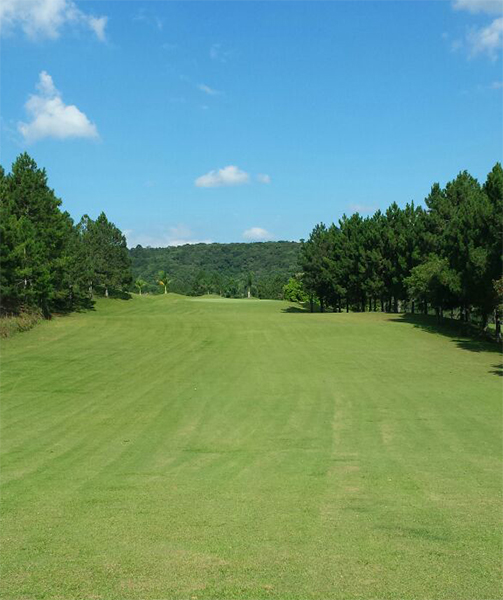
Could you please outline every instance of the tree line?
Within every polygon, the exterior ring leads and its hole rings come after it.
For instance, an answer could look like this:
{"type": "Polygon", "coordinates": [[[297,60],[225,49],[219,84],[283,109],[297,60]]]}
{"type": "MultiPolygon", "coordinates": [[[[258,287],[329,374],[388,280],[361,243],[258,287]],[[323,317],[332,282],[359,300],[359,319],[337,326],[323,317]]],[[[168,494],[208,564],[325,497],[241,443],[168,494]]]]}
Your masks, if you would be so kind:
{"type": "Polygon", "coordinates": [[[358,213],[342,217],[336,225],[317,224],[307,240],[302,242],[300,257],[302,273],[291,280],[285,290],[285,296],[318,302],[322,311],[328,307],[334,310],[370,310],[424,312],[433,311],[441,318],[447,310],[466,322],[477,318],[484,329],[493,315],[499,331],[499,316],[502,299],[503,201],[503,169],[498,162],[488,175],[483,186],[465,170],[443,188],[436,182],[425,200],[425,208],[409,203],[402,209],[394,202],[385,212],[377,211],[373,216],[363,217],[358,213]]]}
{"type": "Polygon", "coordinates": [[[280,241],[278,242],[192,244],[174,247],[156,248],[137,246],[130,250],[133,274],[140,290],[144,293],[165,293],[164,279],[169,278],[169,291],[185,295],[197,296],[205,294],[215,294],[232,298],[251,296],[259,298],[282,299],[284,286],[290,277],[299,270],[300,243],[280,241]]]}
{"type": "Polygon", "coordinates": [[[137,247],[128,252],[124,235],[102,212],[95,221],[85,214],[77,224],[61,206],[61,201],[47,184],[47,175],[27,153],[19,155],[8,175],[0,165],[0,309],[2,314],[17,314],[23,310],[38,309],[46,316],[57,311],[68,311],[90,306],[94,295],[124,294],[129,290],[157,293],[175,292],[188,295],[217,294],[228,297],[282,298],[319,305],[320,310],[373,310],[436,313],[440,319],[448,311],[465,322],[477,320],[483,328],[494,317],[498,334],[503,291],[503,170],[500,163],[496,164],[482,185],[465,170],[443,187],[435,183],[425,201],[425,208],[409,203],[402,209],[395,202],[385,211],[365,218],[357,213],[342,217],[336,225],[317,224],[308,239],[300,242],[269,242],[246,244],[202,244],[163,248],[137,247]]]}
{"type": "Polygon", "coordinates": [[[131,283],[132,279],[129,256],[124,235],[102,212],[95,221],[85,214],[77,225],[66,211],[61,210],[61,201],[48,185],[46,170],[39,168],[34,160],[24,152],[16,159],[8,175],[0,165],[0,275],[1,297],[0,309],[2,314],[17,314],[21,311],[39,309],[47,318],[52,312],[69,311],[90,306],[95,294],[123,293],[131,283]]]}

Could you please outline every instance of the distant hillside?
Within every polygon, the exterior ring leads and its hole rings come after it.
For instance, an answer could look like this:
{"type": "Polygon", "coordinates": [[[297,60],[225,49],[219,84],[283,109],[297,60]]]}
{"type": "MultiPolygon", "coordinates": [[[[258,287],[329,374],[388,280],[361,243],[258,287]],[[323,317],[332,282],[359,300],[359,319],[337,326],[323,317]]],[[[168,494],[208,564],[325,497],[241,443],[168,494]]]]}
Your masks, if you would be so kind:
{"type": "Polygon", "coordinates": [[[281,298],[282,288],[290,276],[299,271],[298,261],[300,242],[271,242],[215,244],[200,244],[161,248],[154,248],[138,246],[130,250],[134,278],[143,278],[148,284],[146,291],[159,294],[162,290],[157,281],[159,271],[163,270],[167,272],[171,282],[169,287],[170,291],[189,295],[199,295],[212,293],[233,297],[245,296],[250,273],[252,282],[252,295],[264,298],[281,298]]]}

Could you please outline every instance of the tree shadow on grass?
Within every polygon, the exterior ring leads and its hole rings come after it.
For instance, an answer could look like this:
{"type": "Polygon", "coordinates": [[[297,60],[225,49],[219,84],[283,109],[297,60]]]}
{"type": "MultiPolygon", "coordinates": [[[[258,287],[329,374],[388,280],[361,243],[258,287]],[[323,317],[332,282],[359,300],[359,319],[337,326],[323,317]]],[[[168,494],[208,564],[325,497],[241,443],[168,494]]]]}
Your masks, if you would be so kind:
{"type": "Polygon", "coordinates": [[[110,290],[109,295],[110,298],[124,300],[130,300],[132,299],[132,295],[128,292],[123,291],[119,290],[110,290]]]}
{"type": "MultiPolygon", "coordinates": [[[[503,351],[501,345],[492,340],[487,338],[483,333],[471,326],[449,319],[445,319],[439,323],[435,317],[422,315],[401,314],[389,320],[395,323],[410,324],[415,327],[431,333],[439,334],[449,338],[458,348],[472,352],[487,352],[502,355],[503,351]]],[[[494,370],[489,372],[503,377],[503,364],[494,364],[494,370]]]]}
{"type": "Polygon", "coordinates": [[[503,377],[503,363],[499,363],[501,364],[497,364],[493,365],[493,370],[490,371],[490,374],[491,373],[498,376],[503,377]]]}
{"type": "MultiPolygon", "coordinates": [[[[321,313],[320,306],[315,301],[313,304],[313,309],[311,312],[310,303],[308,302],[299,303],[294,305],[287,308],[282,309],[281,313],[290,313],[288,314],[297,313],[321,313]]],[[[329,313],[334,312],[330,309],[325,309],[324,313],[329,313]]]]}
{"type": "Polygon", "coordinates": [[[299,306],[290,306],[286,308],[283,308],[281,312],[284,313],[290,313],[288,314],[295,313],[308,313],[310,312],[309,308],[307,308],[303,306],[297,305],[299,306]]]}
{"type": "Polygon", "coordinates": [[[63,317],[70,316],[75,313],[83,313],[96,310],[95,305],[95,301],[91,299],[87,298],[81,300],[78,304],[69,307],[61,306],[63,307],[58,307],[51,313],[44,317],[49,320],[53,317],[57,317],[59,318],[63,317]]]}

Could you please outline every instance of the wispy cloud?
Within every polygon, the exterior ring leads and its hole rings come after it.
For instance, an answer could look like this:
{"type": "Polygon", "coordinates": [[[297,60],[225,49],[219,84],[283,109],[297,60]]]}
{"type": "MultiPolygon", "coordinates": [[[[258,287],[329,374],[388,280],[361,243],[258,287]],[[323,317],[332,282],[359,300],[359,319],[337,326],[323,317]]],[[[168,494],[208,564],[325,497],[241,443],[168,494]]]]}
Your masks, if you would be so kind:
{"type": "Polygon", "coordinates": [[[234,55],[234,51],[225,48],[221,43],[215,43],[211,45],[209,53],[211,60],[220,62],[225,63],[234,55]]]}
{"type": "Polygon", "coordinates": [[[214,242],[209,239],[198,239],[190,229],[182,224],[155,230],[150,232],[139,231],[130,229],[124,231],[127,241],[128,247],[135,247],[136,245],[155,247],[180,246],[189,244],[190,245],[202,243],[209,244],[214,242]]]}
{"type": "Polygon", "coordinates": [[[242,237],[249,241],[265,241],[273,239],[274,235],[265,229],[260,227],[251,227],[243,232],[242,237]]]}
{"type": "Polygon", "coordinates": [[[98,17],[88,16],[87,21],[88,26],[92,29],[97,37],[101,41],[105,41],[106,37],[105,29],[108,21],[108,17],[98,17]]]}
{"type": "Polygon", "coordinates": [[[501,0],[454,0],[452,4],[454,9],[459,10],[466,10],[472,13],[480,13],[497,14],[503,12],[501,0]]]}
{"type": "Polygon", "coordinates": [[[29,123],[19,122],[18,129],[27,142],[33,142],[45,138],[65,139],[70,138],[98,138],[98,132],[95,124],[90,121],[87,116],[74,105],[66,105],[63,101],[60,91],[56,88],[51,77],[46,71],[42,71],[39,76],[39,81],[37,85],[38,94],[32,94],[24,106],[31,119],[29,123]]]}
{"type": "Polygon", "coordinates": [[[164,26],[164,21],[159,17],[155,15],[149,14],[144,8],[140,8],[138,12],[133,16],[133,21],[142,22],[158,30],[158,31],[162,31],[164,26]]]}
{"type": "Polygon", "coordinates": [[[260,173],[260,174],[257,175],[256,178],[259,183],[266,184],[270,184],[271,182],[271,178],[269,175],[260,173]]]}
{"type": "Polygon", "coordinates": [[[197,85],[198,89],[203,92],[209,95],[213,96],[220,95],[222,92],[219,91],[210,87],[210,86],[201,83],[197,85]]]}
{"type": "Polygon", "coordinates": [[[352,203],[348,205],[349,210],[353,213],[368,214],[374,213],[377,210],[375,206],[370,205],[366,205],[357,203],[352,203]]]}
{"type": "Polygon", "coordinates": [[[230,165],[220,169],[211,171],[199,177],[195,181],[195,186],[203,188],[224,187],[243,185],[249,183],[250,179],[249,174],[241,170],[236,166],[230,165]]]}
{"type": "Polygon", "coordinates": [[[210,58],[213,60],[217,60],[219,57],[221,53],[220,54],[220,49],[221,45],[219,44],[213,44],[210,48],[210,58]]]}
{"type": "MultiPolygon", "coordinates": [[[[503,17],[500,16],[492,20],[488,25],[480,27],[472,27],[467,34],[465,40],[470,56],[486,55],[494,61],[497,57],[498,53],[503,47],[503,17]]],[[[452,5],[455,10],[463,10],[471,13],[498,14],[503,14],[503,2],[500,0],[454,0],[452,5]]],[[[455,40],[450,47],[454,49],[459,49],[462,45],[460,40],[455,40]]]]}
{"type": "Polygon", "coordinates": [[[29,39],[40,39],[44,38],[55,39],[59,37],[63,28],[68,25],[83,27],[91,30],[101,42],[106,40],[105,28],[108,20],[106,16],[96,16],[83,11],[78,8],[73,0],[0,0],[0,26],[2,34],[11,33],[20,28],[29,39]]]}
{"type": "Polygon", "coordinates": [[[467,40],[470,48],[470,52],[472,56],[483,54],[489,56],[492,60],[496,59],[498,51],[503,48],[503,17],[499,17],[486,27],[478,28],[474,28],[468,33],[467,40]]]}

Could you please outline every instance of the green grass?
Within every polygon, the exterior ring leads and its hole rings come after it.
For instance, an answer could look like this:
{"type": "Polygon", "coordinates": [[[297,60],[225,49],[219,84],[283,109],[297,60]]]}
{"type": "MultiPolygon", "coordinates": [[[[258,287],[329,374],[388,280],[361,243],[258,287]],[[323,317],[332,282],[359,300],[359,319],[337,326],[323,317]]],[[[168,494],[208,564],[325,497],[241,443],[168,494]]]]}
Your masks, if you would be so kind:
{"type": "Polygon", "coordinates": [[[1,469],[2,497],[2,599],[98,599],[229,598],[500,599],[502,535],[501,356],[492,346],[425,330],[425,321],[380,314],[312,314],[289,311],[287,302],[191,299],[170,295],[98,302],[97,311],[58,318],[3,343],[1,469]]]}

